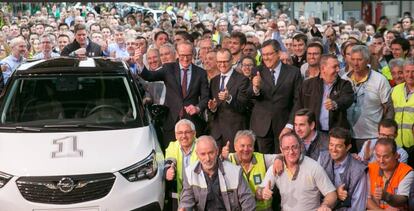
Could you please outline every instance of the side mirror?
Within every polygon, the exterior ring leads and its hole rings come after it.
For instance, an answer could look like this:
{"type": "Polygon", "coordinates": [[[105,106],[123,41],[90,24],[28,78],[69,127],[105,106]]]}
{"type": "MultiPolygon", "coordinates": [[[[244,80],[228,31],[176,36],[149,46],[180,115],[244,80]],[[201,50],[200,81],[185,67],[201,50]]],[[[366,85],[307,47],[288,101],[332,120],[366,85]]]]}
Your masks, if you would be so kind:
{"type": "Polygon", "coordinates": [[[167,106],[163,105],[153,104],[148,106],[148,109],[152,118],[156,121],[162,121],[166,116],[169,110],[167,106]]]}

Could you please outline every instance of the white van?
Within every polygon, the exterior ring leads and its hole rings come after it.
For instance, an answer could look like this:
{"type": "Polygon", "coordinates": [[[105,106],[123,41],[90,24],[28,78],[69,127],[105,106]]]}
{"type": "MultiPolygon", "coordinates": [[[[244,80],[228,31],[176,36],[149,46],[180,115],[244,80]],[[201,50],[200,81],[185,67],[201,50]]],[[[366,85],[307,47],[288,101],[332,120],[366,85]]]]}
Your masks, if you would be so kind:
{"type": "Polygon", "coordinates": [[[89,58],[83,62],[73,58],[60,58],[49,60],[40,60],[23,64],[13,73],[0,100],[0,211],[40,210],[84,211],[162,210],[164,205],[164,181],[163,177],[164,159],[147,106],[143,105],[140,84],[134,80],[125,63],[102,58],[89,58]]]}

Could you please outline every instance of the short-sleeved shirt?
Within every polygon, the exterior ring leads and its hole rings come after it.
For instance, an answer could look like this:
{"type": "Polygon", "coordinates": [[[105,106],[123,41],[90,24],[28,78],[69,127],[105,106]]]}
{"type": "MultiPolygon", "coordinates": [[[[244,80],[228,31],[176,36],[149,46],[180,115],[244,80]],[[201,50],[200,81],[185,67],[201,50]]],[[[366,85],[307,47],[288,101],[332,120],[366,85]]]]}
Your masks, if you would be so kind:
{"type": "Polygon", "coordinates": [[[304,211],[315,211],[320,205],[321,201],[320,194],[325,196],[329,193],[337,190],[330,180],[324,169],[320,164],[309,157],[305,156],[299,166],[299,171],[297,174],[296,179],[292,180],[289,175],[286,169],[284,171],[280,176],[273,176],[273,167],[270,167],[267,172],[264,181],[260,186],[263,187],[271,180],[272,186],[276,184],[280,191],[281,195],[281,206],[284,211],[295,211],[299,210],[304,211]]]}
{"type": "Polygon", "coordinates": [[[366,82],[356,83],[351,79],[351,73],[343,75],[343,79],[350,81],[353,87],[355,95],[355,102],[347,109],[347,118],[352,128],[352,138],[359,139],[372,139],[377,137],[378,131],[378,124],[381,120],[383,116],[383,104],[387,103],[390,97],[391,92],[391,88],[387,79],[381,74],[370,69],[366,82]]]}

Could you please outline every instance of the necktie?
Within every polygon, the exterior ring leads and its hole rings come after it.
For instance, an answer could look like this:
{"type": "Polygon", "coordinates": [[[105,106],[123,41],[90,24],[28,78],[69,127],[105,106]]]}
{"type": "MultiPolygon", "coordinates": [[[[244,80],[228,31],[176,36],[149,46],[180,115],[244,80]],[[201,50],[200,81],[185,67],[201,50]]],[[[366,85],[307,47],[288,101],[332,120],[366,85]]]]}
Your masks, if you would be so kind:
{"type": "Polygon", "coordinates": [[[277,84],[276,83],[275,78],[275,74],[274,76],[275,71],[274,70],[270,70],[270,72],[272,79],[273,85],[277,84]]]}
{"type": "Polygon", "coordinates": [[[181,87],[182,89],[182,94],[184,98],[187,94],[187,75],[188,69],[182,69],[184,74],[183,75],[181,87]]]}
{"type": "Polygon", "coordinates": [[[224,91],[225,87],[225,80],[226,76],[224,75],[222,75],[221,78],[220,91],[224,91]]]}

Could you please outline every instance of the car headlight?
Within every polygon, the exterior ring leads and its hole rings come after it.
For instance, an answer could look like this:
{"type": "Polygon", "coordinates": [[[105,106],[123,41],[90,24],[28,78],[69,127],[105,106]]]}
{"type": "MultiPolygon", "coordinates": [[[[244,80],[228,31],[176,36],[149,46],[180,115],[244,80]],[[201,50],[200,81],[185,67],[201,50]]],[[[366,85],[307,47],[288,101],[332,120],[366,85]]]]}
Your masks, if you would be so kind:
{"type": "Polygon", "coordinates": [[[7,174],[3,172],[0,172],[0,188],[2,188],[5,184],[6,186],[6,184],[12,177],[12,175],[7,174]]]}
{"type": "Polygon", "coordinates": [[[152,151],[149,156],[146,157],[146,158],[139,162],[131,166],[126,168],[119,171],[128,181],[133,182],[145,179],[152,179],[157,173],[158,169],[158,165],[156,159],[155,151],[152,151]]]}

